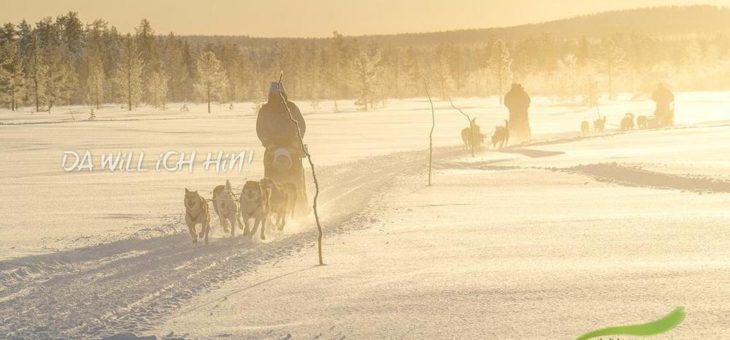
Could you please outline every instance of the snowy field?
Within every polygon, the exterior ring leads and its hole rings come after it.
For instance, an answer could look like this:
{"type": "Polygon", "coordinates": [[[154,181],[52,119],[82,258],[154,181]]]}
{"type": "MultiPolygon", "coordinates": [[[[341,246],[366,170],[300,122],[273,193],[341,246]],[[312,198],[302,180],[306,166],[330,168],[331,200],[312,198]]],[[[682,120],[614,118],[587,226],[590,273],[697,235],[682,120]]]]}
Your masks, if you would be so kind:
{"type": "MultiPolygon", "coordinates": [[[[164,111],[142,107],[130,113],[110,104],[96,111],[96,121],[87,121],[88,107],[60,107],[49,113],[0,111],[0,184],[4,198],[0,212],[0,290],[0,334],[21,338],[102,336],[128,332],[172,338],[480,338],[572,338],[598,327],[649,322],[682,305],[688,313],[685,322],[668,335],[672,338],[721,338],[728,333],[730,270],[730,93],[679,93],[675,128],[620,132],[615,131],[625,112],[650,115],[654,104],[625,96],[601,106],[609,127],[605,134],[581,136],[580,121],[596,119],[595,109],[562,104],[549,98],[534,98],[530,116],[534,141],[502,150],[484,150],[472,158],[461,145],[459,132],[468,123],[444,101],[436,101],[436,118],[433,186],[425,187],[430,108],[425,98],[394,100],[373,112],[356,112],[349,102],[338,102],[342,112],[334,113],[332,102],[324,102],[316,112],[307,102],[298,103],[308,123],[306,140],[318,169],[322,188],[320,213],[325,229],[325,267],[316,267],[315,233],[310,220],[271,234],[266,242],[227,238],[214,218],[212,244],[193,246],[182,223],[184,187],[199,191],[210,199],[212,188],[228,179],[239,189],[246,179],[261,178],[263,150],[255,135],[254,104],[215,105],[209,115],[204,105],[188,105],[190,112],[181,112],[177,102],[164,111]],[[254,160],[241,171],[217,172],[196,166],[193,172],[154,172],[156,156],[168,151],[207,153],[254,151],[254,160]],[[120,152],[145,153],[146,172],[62,171],[63,151],[90,152],[95,155],[120,152]]],[[[508,115],[496,98],[460,98],[453,100],[488,133],[508,115]]]]}

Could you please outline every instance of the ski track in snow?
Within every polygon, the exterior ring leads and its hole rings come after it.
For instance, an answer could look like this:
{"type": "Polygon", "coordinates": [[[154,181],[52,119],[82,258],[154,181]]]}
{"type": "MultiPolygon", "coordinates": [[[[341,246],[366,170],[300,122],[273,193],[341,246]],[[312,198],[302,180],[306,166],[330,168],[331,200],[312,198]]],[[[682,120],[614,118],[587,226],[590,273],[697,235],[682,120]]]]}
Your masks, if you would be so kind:
{"type": "MultiPolygon", "coordinates": [[[[261,264],[299,251],[316,240],[316,231],[311,227],[301,232],[290,234],[274,234],[267,242],[249,241],[239,236],[233,239],[226,237],[214,238],[209,245],[192,244],[187,231],[167,236],[125,240],[79,249],[0,262],[0,333],[9,338],[77,338],[105,336],[128,332],[144,332],[157,320],[195,295],[218,286],[228,279],[237,277],[261,264]]],[[[319,170],[321,181],[320,206],[327,211],[327,219],[323,221],[325,235],[354,229],[366,224],[368,201],[382,190],[394,176],[426,170],[422,166],[427,153],[419,151],[381,156],[319,170]]],[[[455,153],[453,148],[435,149],[435,156],[455,153]]],[[[312,264],[316,263],[316,254],[303,254],[312,257],[312,264]]],[[[220,228],[213,222],[214,233],[220,228]]]]}

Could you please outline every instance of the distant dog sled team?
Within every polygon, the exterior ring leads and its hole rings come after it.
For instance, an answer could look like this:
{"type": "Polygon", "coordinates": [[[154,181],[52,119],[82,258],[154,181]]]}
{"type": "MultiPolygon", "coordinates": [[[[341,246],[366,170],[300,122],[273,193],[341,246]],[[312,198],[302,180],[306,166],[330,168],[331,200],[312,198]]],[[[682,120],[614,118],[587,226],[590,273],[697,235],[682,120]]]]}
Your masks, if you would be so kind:
{"type": "MultiPolygon", "coordinates": [[[[626,113],[621,119],[618,126],[619,131],[627,131],[635,129],[647,129],[674,126],[674,94],[663,84],[659,84],[657,88],[654,92],[651,98],[656,103],[655,111],[653,116],[639,115],[638,116],[631,112],[626,113]]],[[[594,121],[594,133],[600,133],[604,132],[606,121],[606,117],[604,116],[594,121]]],[[[590,125],[588,121],[584,120],[580,124],[582,134],[586,135],[590,133],[590,125]]]]}
{"type": "MultiPolygon", "coordinates": [[[[529,123],[528,110],[530,106],[531,100],[529,96],[520,84],[513,84],[511,90],[504,96],[504,104],[507,108],[509,112],[509,119],[506,119],[504,126],[496,126],[490,140],[492,147],[497,148],[506,148],[511,139],[514,142],[521,142],[528,141],[531,137],[531,132],[529,123]]],[[[476,118],[470,119],[470,126],[461,131],[462,141],[467,148],[471,148],[473,144],[474,150],[481,150],[481,145],[484,141],[485,135],[481,133],[479,125],[476,124],[476,118]]]]}
{"type": "MultiPolygon", "coordinates": [[[[471,149],[473,144],[474,151],[479,151],[484,143],[485,135],[481,131],[480,126],[476,124],[476,117],[470,120],[470,127],[464,128],[461,132],[462,141],[467,149],[471,149]]],[[[509,121],[505,120],[505,126],[496,126],[494,132],[491,137],[490,141],[493,148],[502,148],[506,147],[509,141],[510,134],[509,129],[509,121]]]]}
{"type": "MultiPolygon", "coordinates": [[[[604,132],[607,118],[604,116],[601,117],[593,121],[593,131],[597,133],[601,133],[604,132]]],[[[581,130],[582,134],[586,135],[590,133],[591,127],[590,123],[589,122],[584,120],[581,124],[581,130]]]]}
{"type": "MultiPolygon", "coordinates": [[[[532,100],[520,84],[513,84],[511,90],[504,96],[504,104],[509,112],[509,118],[505,120],[504,126],[496,126],[491,138],[491,144],[493,148],[506,148],[511,142],[519,143],[531,140],[531,132],[528,111],[532,100]]],[[[618,125],[619,131],[626,131],[636,129],[646,129],[672,126],[674,122],[674,94],[663,84],[659,84],[653,94],[651,98],[657,105],[653,116],[640,115],[636,116],[632,113],[626,113],[618,125]]],[[[461,138],[464,145],[467,149],[480,150],[484,142],[485,136],[476,122],[476,118],[470,118],[469,126],[461,130],[461,138]]],[[[584,120],[580,122],[580,130],[583,135],[588,135],[592,131],[599,134],[605,132],[608,118],[604,115],[600,115],[594,121],[584,120]]]]}

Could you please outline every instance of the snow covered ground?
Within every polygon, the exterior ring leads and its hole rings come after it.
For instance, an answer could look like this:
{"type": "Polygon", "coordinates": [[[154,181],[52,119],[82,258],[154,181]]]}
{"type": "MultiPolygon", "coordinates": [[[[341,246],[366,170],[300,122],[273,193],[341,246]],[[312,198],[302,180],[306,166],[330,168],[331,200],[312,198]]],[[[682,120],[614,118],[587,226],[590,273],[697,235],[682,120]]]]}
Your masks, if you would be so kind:
{"type": "MultiPolygon", "coordinates": [[[[214,218],[213,241],[208,247],[192,246],[181,222],[183,188],[189,187],[209,197],[212,188],[230,178],[236,187],[262,175],[261,149],[254,131],[254,104],[219,105],[208,115],[203,105],[188,105],[191,112],[180,112],[180,104],[171,104],[166,112],[145,108],[128,113],[112,105],[96,111],[96,121],[85,121],[87,108],[57,108],[52,114],[0,111],[0,184],[5,202],[0,206],[0,286],[0,333],[21,337],[89,337],[127,332],[188,337],[318,338],[557,338],[574,337],[598,327],[653,321],[680,304],[687,309],[687,320],[670,335],[679,338],[718,338],[727,333],[727,287],[730,282],[730,232],[727,227],[730,216],[730,93],[682,93],[677,96],[677,128],[616,133],[615,128],[623,113],[650,114],[651,102],[622,99],[601,105],[610,129],[603,135],[580,136],[579,121],[595,119],[595,110],[561,104],[547,98],[534,98],[531,119],[535,142],[499,151],[484,151],[472,158],[460,145],[459,132],[467,122],[444,101],[437,101],[434,187],[424,187],[430,111],[425,98],[397,100],[374,112],[355,112],[351,106],[336,114],[328,101],[315,114],[308,103],[299,103],[308,121],[307,139],[321,178],[326,267],[316,267],[312,224],[308,221],[287,228],[264,242],[225,238],[214,218]],[[197,169],[189,172],[64,172],[61,168],[62,153],[66,151],[146,153],[146,168],[153,168],[156,155],[171,150],[190,153],[255,151],[254,161],[240,173],[197,169]]],[[[495,98],[455,99],[488,133],[507,116],[495,98]]]]}
{"type": "Polygon", "coordinates": [[[730,306],[726,298],[730,280],[728,195],[698,195],[672,191],[656,193],[657,189],[629,188],[596,182],[579,175],[546,176],[539,170],[477,171],[457,167],[438,170],[434,187],[423,187],[423,177],[400,179],[397,187],[372,205],[368,224],[349,233],[328,238],[324,245],[327,267],[313,267],[314,247],[302,250],[301,254],[262,266],[254,273],[242,276],[196,298],[175,313],[154,332],[162,336],[171,332],[193,338],[233,337],[279,339],[288,337],[309,339],[442,338],[465,338],[570,339],[595,328],[647,322],[663,316],[676,306],[685,306],[688,314],[685,324],[671,334],[672,338],[707,339],[730,332],[726,319],[730,306]]]}

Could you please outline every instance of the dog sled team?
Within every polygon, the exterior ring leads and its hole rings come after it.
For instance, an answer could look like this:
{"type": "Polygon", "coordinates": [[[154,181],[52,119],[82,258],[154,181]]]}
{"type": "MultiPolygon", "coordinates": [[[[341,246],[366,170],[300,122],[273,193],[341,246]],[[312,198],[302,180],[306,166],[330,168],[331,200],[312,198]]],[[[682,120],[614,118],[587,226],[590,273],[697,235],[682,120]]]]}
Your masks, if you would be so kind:
{"type": "MultiPolygon", "coordinates": [[[[522,142],[531,139],[531,132],[529,123],[528,112],[531,100],[529,96],[520,84],[513,84],[511,90],[505,95],[504,102],[509,112],[509,119],[505,120],[503,126],[496,126],[493,134],[490,139],[490,143],[493,148],[503,148],[507,146],[511,140],[514,142],[522,142]]],[[[480,150],[486,136],[482,134],[480,126],[476,124],[476,118],[470,119],[470,126],[461,131],[462,141],[467,148],[474,148],[474,150],[480,150]]]]}
{"type": "MultiPolygon", "coordinates": [[[[504,96],[504,103],[509,112],[509,119],[505,121],[504,126],[496,126],[490,140],[492,148],[504,148],[511,142],[519,143],[530,140],[531,133],[528,110],[530,106],[530,97],[520,84],[513,84],[511,90],[504,96]]],[[[632,113],[627,113],[620,122],[619,127],[620,132],[637,128],[642,129],[673,126],[674,122],[674,94],[663,84],[659,84],[651,98],[656,104],[654,116],[646,116],[642,115],[636,116],[632,113]]],[[[481,132],[481,128],[476,122],[476,118],[471,118],[469,126],[461,130],[461,136],[464,146],[469,149],[480,150],[486,136],[481,132]]],[[[595,133],[604,133],[608,119],[604,116],[600,116],[591,122],[587,120],[582,121],[580,125],[581,133],[585,135],[590,134],[591,130],[595,133]]]]}
{"type": "MultiPolygon", "coordinates": [[[[302,160],[305,154],[300,139],[306,133],[306,124],[298,107],[287,99],[286,91],[280,82],[273,82],[270,88],[268,102],[259,109],[256,125],[257,136],[265,149],[264,158],[264,178],[259,181],[246,181],[237,197],[229,181],[214,188],[211,202],[225,232],[235,237],[236,227],[242,229],[244,236],[251,237],[256,234],[260,225],[260,238],[264,240],[267,225],[274,225],[279,231],[283,229],[289,219],[306,216],[309,212],[302,160]]],[[[202,238],[207,244],[211,218],[207,200],[196,191],[191,191],[186,188],[184,202],[186,213],[185,219],[194,243],[202,238]],[[196,229],[198,225],[202,225],[200,231],[196,229]]]]}
{"type": "MultiPolygon", "coordinates": [[[[244,237],[255,237],[260,225],[260,239],[265,240],[266,229],[267,225],[275,226],[277,230],[282,231],[288,220],[295,217],[296,187],[290,183],[278,184],[268,178],[264,178],[259,181],[247,181],[237,197],[228,179],[225,184],[215,187],[210,201],[224,231],[234,238],[237,227],[242,230],[244,237]]],[[[186,188],[184,203],[186,212],[185,220],[194,244],[201,238],[207,245],[210,228],[211,216],[207,200],[196,191],[191,191],[186,188]],[[198,225],[202,226],[198,233],[197,229],[198,225]]]]}
{"type": "MultiPolygon", "coordinates": [[[[646,129],[674,126],[674,94],[663,84],[659,84],[657,88],[654,92],[651,99],[656,103],[655,112],[653,116],[639,115],[637,116],[632,113],[626,113],[620,121],[618,126],[620,131],[626,131],[636,129],[646,129]]],[[[594,132],[599,133],[603,132],[606,122],[605,115],[594,122],[594,132]]],[[[582,134],[586,135],[590,133],[590,126],[588,120],[581,122],[581,130],[582,134]]]]}
{"type": "MultiPolygon", "coordinates": [[[[476,124],[476,118],[471,119],[470,127],[463,129],[461,133],[462,140],[467,148],[471,148],[473,143],[475,151],[479,151],[483,142],[484,142],[485,135],[480,132],[480,126],[476,124]]],[[[509,122],[505,120],[505,126],[496,126],[495,131],[491,137],[490,142],[494,148],[505,148],[509,140],[509,122]]]]}

